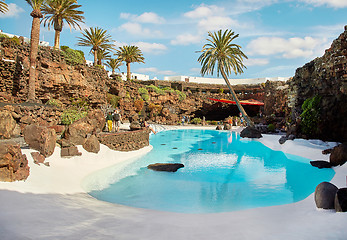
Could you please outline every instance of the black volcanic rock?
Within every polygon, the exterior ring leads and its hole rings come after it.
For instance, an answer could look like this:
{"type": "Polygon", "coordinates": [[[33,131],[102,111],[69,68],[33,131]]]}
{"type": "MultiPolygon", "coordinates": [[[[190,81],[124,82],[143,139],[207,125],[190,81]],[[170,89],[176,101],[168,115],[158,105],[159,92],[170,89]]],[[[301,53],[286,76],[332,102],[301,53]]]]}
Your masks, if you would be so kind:
{"type": "Polygon", "coordinates": [[[175,172],[180,168],[184,167],[184,165],[183,164],[175,163],[157,163],[155,164],[151,164],[147,166],[147,168],[156,171],[162,171],[171,172],[175,172]]]}

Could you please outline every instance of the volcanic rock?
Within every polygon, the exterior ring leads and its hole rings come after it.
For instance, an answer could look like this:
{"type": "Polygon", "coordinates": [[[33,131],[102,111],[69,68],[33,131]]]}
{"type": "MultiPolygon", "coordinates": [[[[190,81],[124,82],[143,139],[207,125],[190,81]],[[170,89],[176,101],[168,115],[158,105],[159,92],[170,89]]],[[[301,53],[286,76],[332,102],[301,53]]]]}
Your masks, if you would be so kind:
{"type": "Polygon", "coordinates": [[[330,162],[332,165],[333,166],[343,165],[347,160],[347,143],[343,143],[333,148],[331,152],[330,158],[330,162]]]}
{"type": "Polygon", "coordinates": [[[326,161],[320,160],[316,161],[310,161],[310,164],[315,167],[318,167],[319,169],[326,168],[330,168],[332,167],[331,163],[326,161]]]}
{"type": "Polygon", "coordinates": [[[40,163],[44,163],[45,159],[45,157],[41,154],[38,152],[31,152],[31,156],[33,157],[34,161],[34,163],[39,165],[40,163]]]}
{"type": "Polygon", "coordinates": [[[100,143],[98,139],[95,135],[92,135],[88,137],[84,143],[83,146],[84,149],[89,152],[98,153],[100,150],[100,143]]]}
{"type": "Polygon", "coordinates": [[[13,118],[11,112],[4,110],[6,111],[0,111],[0,138],[4,138],[9,139],[13,134],[14,129],[15,131],[16,126],[16,122],[13,118]]]}
{"type": "Polygon", "coordinates": [[[80,156],[83,154],[77,150],[79,149],[75,146],[70,146],[72,147],[61,148],[61,157],[65,157],[80,156]]]}
{"type": "Polygon", "coordinates": [[[340,188],[342,189],[338,189],[335,196],[335,208],[337,212],[347,212],[347,188],[340,188]]]}
{"type": "Polygon", "coordinates": [[[54,129],[49,129],[46,127],[35,125],[29,125],[27,126],[26,126],[23,132],[25,141],[29,146],[31,148],[36,150],[40,152],[43,156],[48,157],[52,155],[54,151],[56,143],[56,138],[57,136],[54,129]]]}
{"type": "Polygon", "coordinates": [[[26,155],[22,154],[21,150],[19,145],[13,142],[9,142],[5,143],[1,143],[0,146],[0,181],[4,181],[9,182],[20,180],[26,180],[29,175],[29,170],[28,161],[26,155]]]}
{"type": "Polygon", "coordinates": [[[336,191],[337,193],[338,188],[334,185],[328,182],[322,182],[316,187],[314,197],[317,208],[330,209],[335,209],[335,204],[334,206],[336,191]]]}
{"type": "Polygon", "coordinates": [[[240,135],[243,139],[245,137],[252,138],[260,138],[262,137],[261,133],[258,129],[251,127],[247,127],[241,131],[240,135]]]}
{"type": "Polygon", "coordinates": [[[156,171],[161,171],[172,172],[176,172],[179,168],[183,168],[184,166],[183,164],[175,163],[155,163],[157,164],[152,164],[147,166],[147,168],[156,171]]]}

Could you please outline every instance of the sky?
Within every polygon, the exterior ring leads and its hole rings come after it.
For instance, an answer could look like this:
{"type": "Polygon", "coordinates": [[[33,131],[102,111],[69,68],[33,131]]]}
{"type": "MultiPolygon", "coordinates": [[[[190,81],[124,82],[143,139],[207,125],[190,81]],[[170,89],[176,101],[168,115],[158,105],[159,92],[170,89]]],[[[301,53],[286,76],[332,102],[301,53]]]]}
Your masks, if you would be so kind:
{"type": "MultiPolygon", "coordinates": [[[[228,76],[235,79],[273,77],[291,77],[295,75],[295,70],[311,60],[324,54],[325,49],[329,48],[332,42],[344,31],[344,27],[347,23],[347,0],[204,0],[177,0],[173,1],[153,0],[132,0],[124,1],[102,0],[78,0],[85,17],[85,23],[81,24],[82,30],[70,29],[66,23],[61,34],[61,45],[84,51],[87,60],[93,60],[93,56],[89,54],[90,48],[77,46],[77,37],[82,36],[81,31],[86,28],[97,27],[107,30],[115,42],[115,47],[126,45],[137,45],[143,53],[146,63],[131,63],[131,72],[149,75],[151,79],[155,77],[162,79],[166,76],[201,76],[200,72],[201,66],[197,60],[201,53],[203,45],[207,43],[208,32],[229,29],[240,35],[233,42],[239,45],[248,58],[244,63],[247,67],[242,74],[228,76]]],[[[0,14],[0,29],[7,33],[30,37],[32,19],[30,15],[31,7],[23,0],[4,0],[9,6],[10,11],[5,14],[0,14]]],[[[48,41],[52,47],[54,43],[54,29],[49,29],[41,24],[40,40],[48,41]]],[[[126,68],[123,64],[120,72],[126,72],[126,68]]]]}

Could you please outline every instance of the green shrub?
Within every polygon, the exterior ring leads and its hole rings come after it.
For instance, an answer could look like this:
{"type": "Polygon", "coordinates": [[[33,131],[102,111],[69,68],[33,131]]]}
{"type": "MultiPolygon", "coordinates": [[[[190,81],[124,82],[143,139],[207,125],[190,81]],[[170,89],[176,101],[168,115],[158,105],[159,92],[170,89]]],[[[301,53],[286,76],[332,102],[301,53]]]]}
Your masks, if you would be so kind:
{"type": "Polygon", "coordinates": [[[4,34],[0,33],[0,40],[6,39],[10,38],[10,37],[4,34]]]}
{"type": "Polygon", "coordinates": [[[142,95],[143,94],[148,94],[148,90],[145,88],[141,87],[138,89],[138,93],[142,95]]]}
{"type": "Polygon", "coordinates": [[[62,54],[65,59],[66,63],[70,65],[75,65],[84,64],[85,62],[84,54],[83,52],[79,50],[75,50],[70,48],[67,46],[61,46],[62,54]]]}
{"type": "Polygon", "coordinates": [[[217,91],[219,91],[219,93],[223,94],[224,93],[224,89],[222,88],[221,88],[217,91]]]}
{"type": "Polygon", "coordinates": [[[89,107],[89,103],[87,99],[83,98],[76,98],[78,99],[70,98],[71,102],[72,106],[73,106],[78,109],[82,111],[87,111],[89,107]]]}
{"type": "Polygon", "coordinates": [[[56,99],[50,98],[52,99],[49,99],[46,103],[47,105],[54,106],[60,108],[61,108],[63,107],[63,103],[60,101],[56,99]]]}
{"type": "Polygon", "coordinates": [[[120,98],[121,97],[111,94],[107,93],[106,98],[107,96],[107,102],[114,108],[118,107],[119,102],[120,98]]]}
{"type": "Polygon", "coordinates": [[[317,132],[317,125],[319,121],[320,109],[321,97],[317,95],[317,96],[305,100],[302,106],[303,113],[300,115],[301,119],[301,124],[303,133],[309,135],[318,133],[317,132]]]}
{"type": "Polygon", "coordinates": [[[159,88],[153,85],[148,86],[147,88],[151,89],[158,94],[163,95],[165,95],[165,90],[159,88]]]}
{"type": "Polygon", "coordinates": [[[74,107],[72,107],[64,111],[61,117],[61,123],[65,125],[69,125],[78,120],[86,116],[87,115],[87,111],[81,111],[81,110],[74,107]]]}
{"type": "Polygon", "coordinates": [[[20,41],[18,37],[15,36],[11,38],[11,41],[16,45],[20,45],[20,41]]]}
{"type": "Polygon", "coordinates": [[[275,132],[275,125],[273,124],[269,124],[267,127],[269,132],[275,132]]]}
{"type": "Polygon", "coordinates": [[[201,118],[194,118],[190,121],[191,123],[192,124],[201,124],[202,120],[201,118]]]}
{"type": "Polygon", "coordinates": [[[186,99],[186,95],[182,92],[178,90],[175,90],[175,93],[179,96],[179,100],[182,101],[186,99]]]}
{"type": "Polygon", "coordinates": [[[170,87],[166,87],[161,90],[163,90],[168,93],[175,93],[175,90],[170,87]]]}
{"type": "Polygon", "coordinates": [[[144,101],[148,101],[149,99],[149,94],[142,94],[141,97],[144,101]]]}

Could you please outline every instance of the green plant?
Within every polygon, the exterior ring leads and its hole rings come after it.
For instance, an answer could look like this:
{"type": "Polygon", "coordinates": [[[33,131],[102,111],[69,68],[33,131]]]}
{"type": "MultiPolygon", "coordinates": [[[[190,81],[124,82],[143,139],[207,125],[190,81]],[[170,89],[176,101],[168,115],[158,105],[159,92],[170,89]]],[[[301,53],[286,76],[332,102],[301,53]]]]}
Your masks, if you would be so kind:
{"type": "Polygon", "coordinates": [[[175,93],[179,96],[179,100],[182,101],[186,99],[186,97],[185,93],[182,92],[178,90],[175,90],[175,93]]]}
{"type": "Polygon", "coordinates": [[[302,106],[303,113],[300,115],[301,119],[301,124],[303,133],[310,135],[318,133],[317,132],[317,125],[319,122],[320,109],[321,97],[317,95],[315,97],[311,98],[305,100],[302,106]]]}
{"type": "Polygon", "coordinates": [[[148,101],[149,99],[149,94],[142,94],[141,96],[144,101],[148,101]]]}
{"type": "Polygon", "coordinates": [[[71,65],[75,65],[84,64],[85,62],[84,54],[83,52],[79,50],[75,50],[70,48],[67,46],[61,46],[62,54],[67,64],[71,65]]]}
{"type": "Polygon", "coordinates": [[[14,44],[18,46],[19,44],[20,46],[20,41],[18,37],[15,36],[11,38],[11,40],[14,44]]]}
{"type": "Polygon", "coordinates": [[[145,88],[141,87],[138,89],[138,93],[142,95],[143,94],[148,94],[148,90],[145,88]]]}
{"type": "Polygon", "coordinates": [[[87,111],[80,111],[82,110],[75,108],[77,107],[72,107],[64,111],[61,117],[61,123],[65,125],[69,125],[78,120],[86,116],[87,115],[87,111]]]}
{"type": "Polygon", "coordinates": [[[191,123],[192,124],[201,124],[202,120],[201,118],[194,118],[190,121],[191,123]]]}
{"type": "Polygon", "coordinates": [[[224,93],[224,89],[222,88],[221,87],[218,91],[220,92],[218,93],[222,93],[220,94],[224,93]]]}
{"type": "Polygon", "coordinates": [[[168,93],[175,93],[175,90],[170,87],[166,87],[161,90],[163,90],[168,93]]]}
{"type": "Polygon", "coordinates": [[[218,125],[218,122],[213,120],[212,122],[211,120],[211,125],[218,125]]]}
{"type": "Polygon", "coordinates": [[[83,98],[78,98],[76,99],[72,98],[70,99],[71,101],[71,105],[78,109],[82,111],[87,111],[89,107],[89,103],[87,99],[83,98]]]}
{"type": "Polygon", "coordinates": [[[275,125],[271,123],[271,125],[270,123],[267,127],[269,132],[275,132],[275,125]]]}
{"type": "Polygon", "coordinates": [[[159,88],[153,85],[148,86],[147,88],[151,89],[156,92],[156,93],[161,95],[165,95],[165,90],[159,88]]]}
{"type": "Polygon", "coordinates": [[[106,98],[107,96],[107,102],[114,108],[118,107],[119,102],[120,98],[121,97],[111,94],[107,93],[106,98]]]}
{"type": "Polygon", "coordinates": [[[63,106],[63,104],[60,100],[51,98],[52,99],[50,99],[45,103],[48,105],[58,107],[58,108],[62,108],[63,106]]]}

